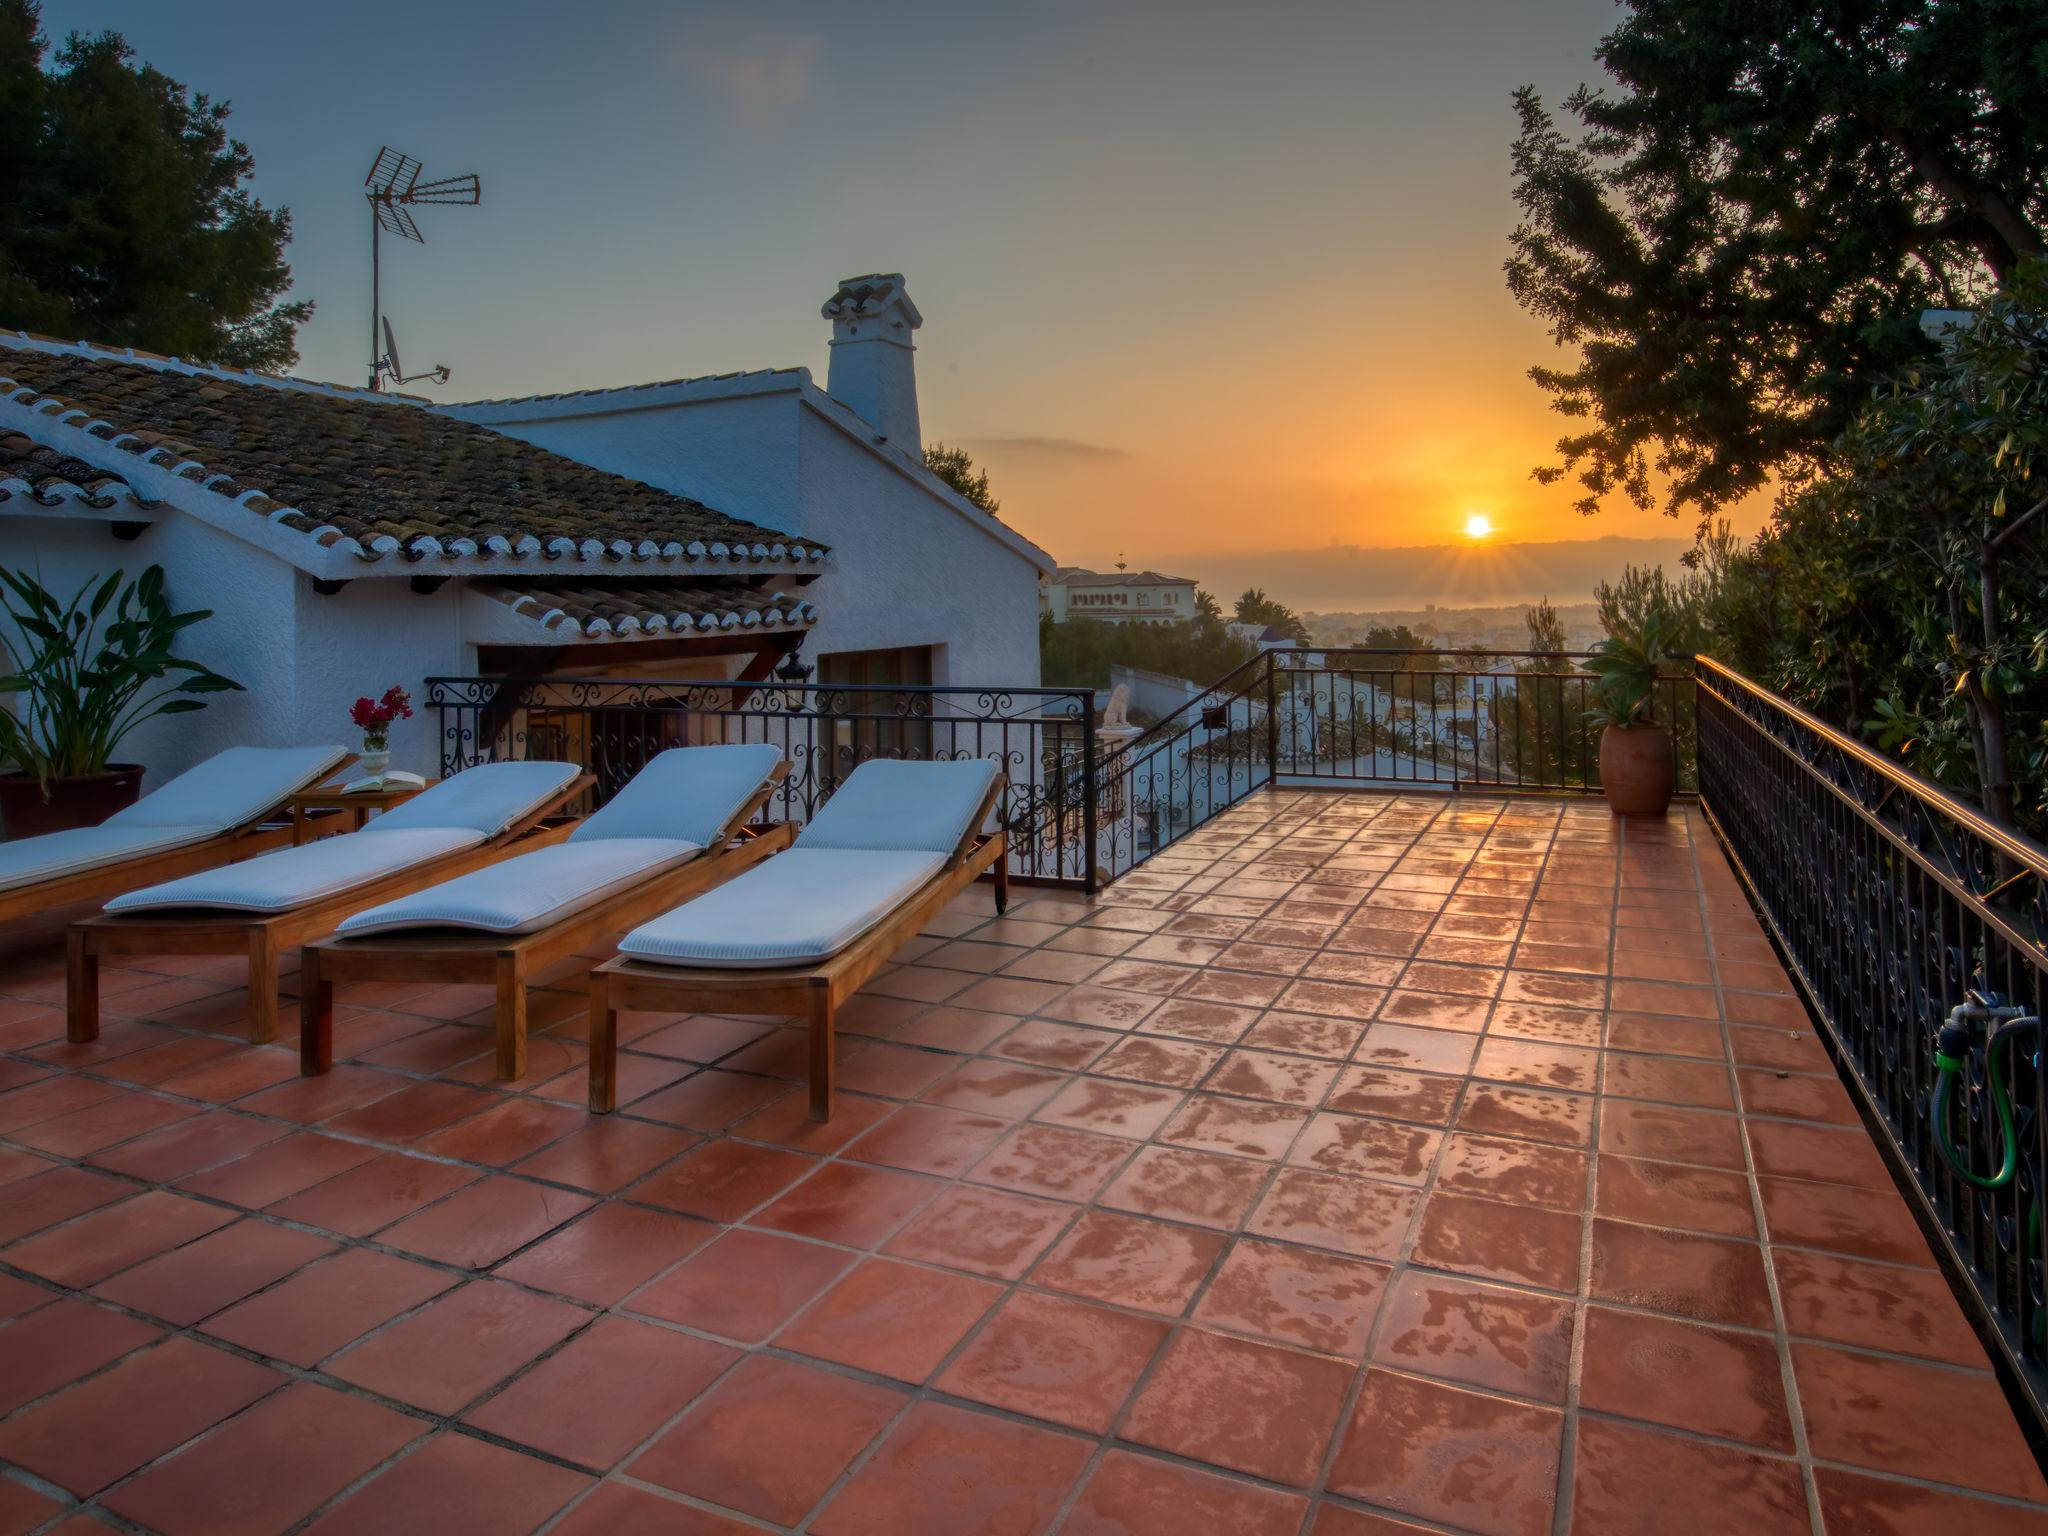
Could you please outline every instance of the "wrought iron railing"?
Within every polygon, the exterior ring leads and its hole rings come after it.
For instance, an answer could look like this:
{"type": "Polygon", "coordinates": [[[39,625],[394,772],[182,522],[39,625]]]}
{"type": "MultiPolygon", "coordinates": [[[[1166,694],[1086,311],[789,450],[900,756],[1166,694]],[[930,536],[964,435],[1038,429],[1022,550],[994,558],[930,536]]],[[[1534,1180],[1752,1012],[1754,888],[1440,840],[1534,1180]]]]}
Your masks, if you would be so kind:
{"type": "Polygon", "coordinates": [[[576,762],[596,775],[593,803],[602,803],[657,752],[676,746],[759,740],[778,746],[791,770],[762,813],[764,822],[805,821],[859,763],[873,758],[988,759],[998,762],[1009,780],[999,813],[1009,834],[1012,877],[1093,890],[1096,872],[1096,755],[1092,748],[1093,694],[1088,689],[983,689],[924,686],[855,686],[630,679],[438,677],[425,680],[425,707],[434,714],[443,774],[486,760],[557,758],[576,762]]]}
{"type": "MultiPolygon", "coordinates": [[[[1122,741],[1094,730],[1094,691],[1056,688],[983,689],[615,679],[437,678],[427,680],[426,705],[436,712],[444,772],[489,758],[559,756],[591,768],[604,798],[664,746],[758,739],[782,746],[793,773],[765,814],[775,820],[804,820],[855,764],[870,757],[987,757],[1001,761],[1012,783],[1005,804],[1013,875],[1091,889],[1128,871],[1249,794],[1276,783],[1454,790],[1597,791],[1597,727],[1587,724],[1593,678],[1576,665],[1584,655],[1420,650],[1306,649],[1261,653],[1122,741]]],[[[1691,677],[1660,681],[1657,715],[1674,729],[1681,788],[1693,784],[1691,677]]]]}
{"type": "MultiPolygon", "coordinates": [[[[1105,876],[1121,875],[1251,792],[1275,784],[1498,791],[1598,792],[1598,725],[1589,722],[1595,679],[1578,665],[1591,654],[1350,648],[1304,648],[1265,652],[1239,667],[1124,743],[1107,747],[1096,777],[1102,793],[1099,854],[1105,876]]],[[[1655,718],[1673,731],[1679,787],[1690,791],[1695,782],[1693,679],[1674,673],[1656,684],[1655,718]]]]}
{"type": "Polygon", "coordinates": [[[2048,1310],[2044,1310],[2042,1187],[2047,1146],[2038,1027],[2002,1047],[1996,1078],[1983,1022],[1961,1053],[1937,1051],[1943,1020],[1973,992],[2036,1020],[2048,1003],[2048,850],[1985,819],[1976,809],[1708,658],[1697,660],[1701,804],[1731,855],[1855,1087],[1956,1271],[1965,1275],[2037,1415],[2048,1418],[2048,1310]],[[1940,1054],[1958,1064],[1937,1118],[1940,1054]],[[2012,1172],[2000,1184],[2009,1115],[2014,1153],[2012,1172]],[[1943,1137],[1976,1178],[1959,1174],[1939,1144],[1943,1137]]]}
{"type": "MultiPolygon", "coordinates": [[[[1581,666],[1591,652],[1555,652],[1330,648],[1275,653],[1278,772],[1289,778],[1490,790],[1597,791],[1600,726],[1592,720],[1596,679],[1581,666]]],[[[1672,732],[1680,788],[1694,787],[1692,678],[1676,672],[1659,679],[1653,694],[1653,718],[1672,732]]]]}

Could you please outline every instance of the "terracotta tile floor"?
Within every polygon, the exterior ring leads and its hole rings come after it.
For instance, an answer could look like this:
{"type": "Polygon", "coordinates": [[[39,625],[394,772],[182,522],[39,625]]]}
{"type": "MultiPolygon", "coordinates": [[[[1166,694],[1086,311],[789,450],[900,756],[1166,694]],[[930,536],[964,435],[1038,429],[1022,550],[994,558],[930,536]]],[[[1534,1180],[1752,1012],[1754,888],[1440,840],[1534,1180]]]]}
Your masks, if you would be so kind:
{"type": "Polygon", "coordinates": [[[573,975],[534,999],[534,1072],[508,1089],[490,1082],[486,990],[388,985],[344,990],[335,1073],[301,1082],[290,1043],[247,1048],[231,965],[176,959],[107,974],[105,1036],[85,1049],[64,1044],[56,921],[0,937],[0,1532],[682,1534],[802,1529],[828,1536],[1357,1536],[1394,1532],[2048,1533],[2048,1489],[1971,1334],[1696,813],[1624,830],[1597,805],[1273,792],[1221,817],[1095,901],[1026,890],[1002,920],[980,890],[943,916],[845,1013],[840,1113],[823,1128],[803,1116],[800,1037],[773,1019],[630,1016],[621,1113],[596,1123],[582,1113],[582,1020],[573,975]]]}

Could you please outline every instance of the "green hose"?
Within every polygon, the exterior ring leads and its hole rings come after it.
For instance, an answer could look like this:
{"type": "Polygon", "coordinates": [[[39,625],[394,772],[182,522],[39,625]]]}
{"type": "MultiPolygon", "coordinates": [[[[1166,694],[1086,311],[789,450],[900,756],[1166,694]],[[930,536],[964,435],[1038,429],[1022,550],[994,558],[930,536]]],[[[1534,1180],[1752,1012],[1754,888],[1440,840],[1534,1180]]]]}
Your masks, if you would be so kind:
{"type": "Polygon", "coordinates": [[[1934,1060],[1939,1074],[1931,1115],[1938,1147],[1953,1170],[1971,1185],[1988,1192],[2009,1186],[2017,1171],[2018,1149],[2013,1111],[1999,1063],[1999,1031],[1986,1044],[1987,1085],[2003,1144],[2003,1159],[1997,1172],[1987,1177],[1974,1172],[1968,1161],[1954,1146],[1949,1123],[1952,1088],[1963,1067],[1962,1057],[1938,1050],[1934,1060]]]}
{"type": "MultiPolygon", "coordinates": [[[[1945,1161],[1964,1180],[1980,1190],[1993,1191],[2007,1187],[2018,1173],[2018,1144],[2013,1107],[1998,1048],[2016,1034],[2041,1031],[2038,1018],[2009,1018],[1991,1031],[1985,1045],[1987,1087],[2003,1144],[2003,1156],[1997,1173],[1987,1176],[1977,1174],[1954,1144],[1950,1124],[1950,1101],[1954,1084],[1961,1075],[1970,1043],[1961,1007],[1951,1014],[1948,1026],[1942,1032],[1934,1057],[1938,1075],[1930,1116],[1937,1145],[1945,1161]]],[[[2039,1190],[2028,1204],[2023,1254],[2037,1254],[2048,1264],[2048,1255],[2040,1249],[2041,1219],[2039,1190]]],[[[2048,1341],[2048,1312],[2037,1308],[2033,1318],[2033,1342],[2038,1346],[2048,1341]]]]}

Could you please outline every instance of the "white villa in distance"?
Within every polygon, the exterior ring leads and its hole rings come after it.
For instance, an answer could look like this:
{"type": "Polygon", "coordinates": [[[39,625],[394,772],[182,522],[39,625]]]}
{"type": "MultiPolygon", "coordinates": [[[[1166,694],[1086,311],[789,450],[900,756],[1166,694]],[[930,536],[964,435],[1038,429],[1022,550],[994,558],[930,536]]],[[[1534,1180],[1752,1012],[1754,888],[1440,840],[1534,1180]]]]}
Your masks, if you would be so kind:
{"type": "Polygon", "coordinates": [[[1164,624],[1194,619],[1197,583],[1191,579],[1163,575],[1149,570],[1102,573],[1079,567],[1061,567],[1040,587],[1041,609],[1059,623],[1079,618],[1119,624],[1132,623],[1164,624]]]}
{"type": "MultiPolygon", "coordinates": [[[[130,745],[159,781],[227,741],[262,745],[349,740],[346,712],[354,698],[439,675],[764,679],[798,649],[818,682],[1020,687],[1038,683],[1037,588],[1055,562],[1026,538],[961,497],[924,467],[912,337],[923,321],[898,274],[842,281],[822,308],[832,330],[825,388],[802,366],[460,405],[189,363],[150,354],[0,330],[0,560],[67,594],[95,574],[163,565],[170,602],[217,615],[187,633],[185,652],[244,684],[248,692],[217,696],[203,715],[152,722],[130,745]]],[[[393,732],[394,763],[425,772],[439,767],[431,721],[420,717],[393,732]]]]}

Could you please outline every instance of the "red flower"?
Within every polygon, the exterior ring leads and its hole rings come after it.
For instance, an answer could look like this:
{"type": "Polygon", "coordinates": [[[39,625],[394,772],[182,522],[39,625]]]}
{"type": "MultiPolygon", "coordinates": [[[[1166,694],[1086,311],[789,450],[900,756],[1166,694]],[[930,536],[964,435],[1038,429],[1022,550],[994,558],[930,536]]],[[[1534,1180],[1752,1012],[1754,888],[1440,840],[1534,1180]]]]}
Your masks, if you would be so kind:
{"type": "Polygon", "coordinates": [[[408,693],[400,686],[392,685],[378,701],[365,696],[358,699],[350,709],[350,718],[353,724],[364,731],[382,736],[394,719],[411,718],[413,714],[408,693]]]}

